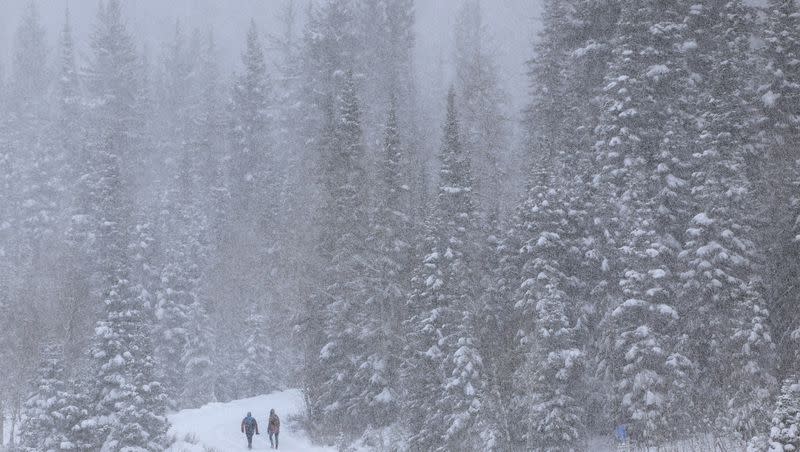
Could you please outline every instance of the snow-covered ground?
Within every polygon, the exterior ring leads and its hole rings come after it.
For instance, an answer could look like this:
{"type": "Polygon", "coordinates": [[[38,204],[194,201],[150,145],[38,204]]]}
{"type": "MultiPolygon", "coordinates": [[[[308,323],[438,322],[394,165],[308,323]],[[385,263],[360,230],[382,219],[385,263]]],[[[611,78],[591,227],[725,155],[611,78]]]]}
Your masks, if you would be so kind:
{"type": "Polygon", "coordinates": [[[266,431],[268,412],[274,408],[281,419],[280,450],[288,452],[332,452],[336,449],[313,446],[305,432],[296,429],[295,423],[289,422],[289,417],[300,413],[303,409],[303,399],[300,391],[294,389],[225,403],[212,403],[197,409],[182,410],[169,416],[171,424],[170,435],[178,440],[167,452],[209,452],[247,451],[247,443],[245,435],[240,432],[240,424],[247,412],[251,412],[258,422],[261,434],[253,437],[253,450],[270,450],[269,439],[266,431]]]}

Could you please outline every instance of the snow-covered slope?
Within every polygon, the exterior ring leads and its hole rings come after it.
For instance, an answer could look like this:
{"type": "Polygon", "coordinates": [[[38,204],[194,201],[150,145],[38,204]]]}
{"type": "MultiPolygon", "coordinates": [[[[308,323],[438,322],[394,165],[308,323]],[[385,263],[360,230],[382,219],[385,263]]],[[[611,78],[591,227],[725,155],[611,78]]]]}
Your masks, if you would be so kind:
{"type": "Polygon", "coordinates": [[[249,410],[257,420],[261,434],[254,437],[252,450],[270,450],[269,439],[266,431],[268,413],[273,407],[281,418],[280,450],[288,452],[331,452],[335,449],[312,445],[305,432],[296,430],[296,426],[288,421],[289,417],[302,411],[303,407],[302,393],[298,390],[289,390],[225,403],[212,403],[197,409],[182,410],[169,416],[171,424],[170,435],[179,440],[167,452],[201,452],[210,451],[223,452],[248,450],[245,435],[240,432],[240,423],[249,410]]]}

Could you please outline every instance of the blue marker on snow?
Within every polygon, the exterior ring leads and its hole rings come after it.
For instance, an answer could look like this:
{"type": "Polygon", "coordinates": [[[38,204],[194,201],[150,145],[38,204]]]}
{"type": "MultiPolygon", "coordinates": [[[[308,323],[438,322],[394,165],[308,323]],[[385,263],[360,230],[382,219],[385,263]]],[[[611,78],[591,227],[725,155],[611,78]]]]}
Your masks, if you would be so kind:
{"type": "Polygon", "coordinates": [[[624,444],[627,440],[627,427],[623,424],[616,426],[615,433],[615,435],[618,441],[624,444]]]}

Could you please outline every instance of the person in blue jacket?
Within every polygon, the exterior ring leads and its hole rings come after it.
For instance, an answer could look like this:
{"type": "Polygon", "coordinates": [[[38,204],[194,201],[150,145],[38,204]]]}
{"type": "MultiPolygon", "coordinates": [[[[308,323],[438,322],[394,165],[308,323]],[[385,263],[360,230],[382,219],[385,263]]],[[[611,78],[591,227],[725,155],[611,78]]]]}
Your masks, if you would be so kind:
{"type": "Polygon", "coordinates": [[[254,433],[259,436],[258,425],[256,420],[249,411],[246,416],[242,421],[241,426],[241,431],[246,435],[248,443],[248,448],[251,449],[252,447],[252,440],[254,433]]]}

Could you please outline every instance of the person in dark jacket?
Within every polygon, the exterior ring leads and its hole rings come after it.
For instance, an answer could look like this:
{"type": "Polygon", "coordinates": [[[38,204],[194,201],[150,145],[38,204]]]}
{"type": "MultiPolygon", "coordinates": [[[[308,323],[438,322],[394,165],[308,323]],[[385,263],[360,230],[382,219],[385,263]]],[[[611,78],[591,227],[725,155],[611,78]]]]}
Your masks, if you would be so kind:
{"type": "Polygon", "coordinates": [[[252,447],[252,442],[253,434],[259,435],[258,425],[256,419],[252,417],[251,412],[248,412],[246,417],[242,420],[241,427],[241,431],[246,435],[248,443],[248,448],[251,449],[252,447]]]}
{"type": "Polygon", "coordinates": [[[271,409],[270,412],[268,424],[268,431],[271,447],[277,449],[278,447],[278,439],[280,428],[280,420],[274,409],[271,409]],[[274,444],[273,441],[273,435],[274,437],[274,444]]]}

